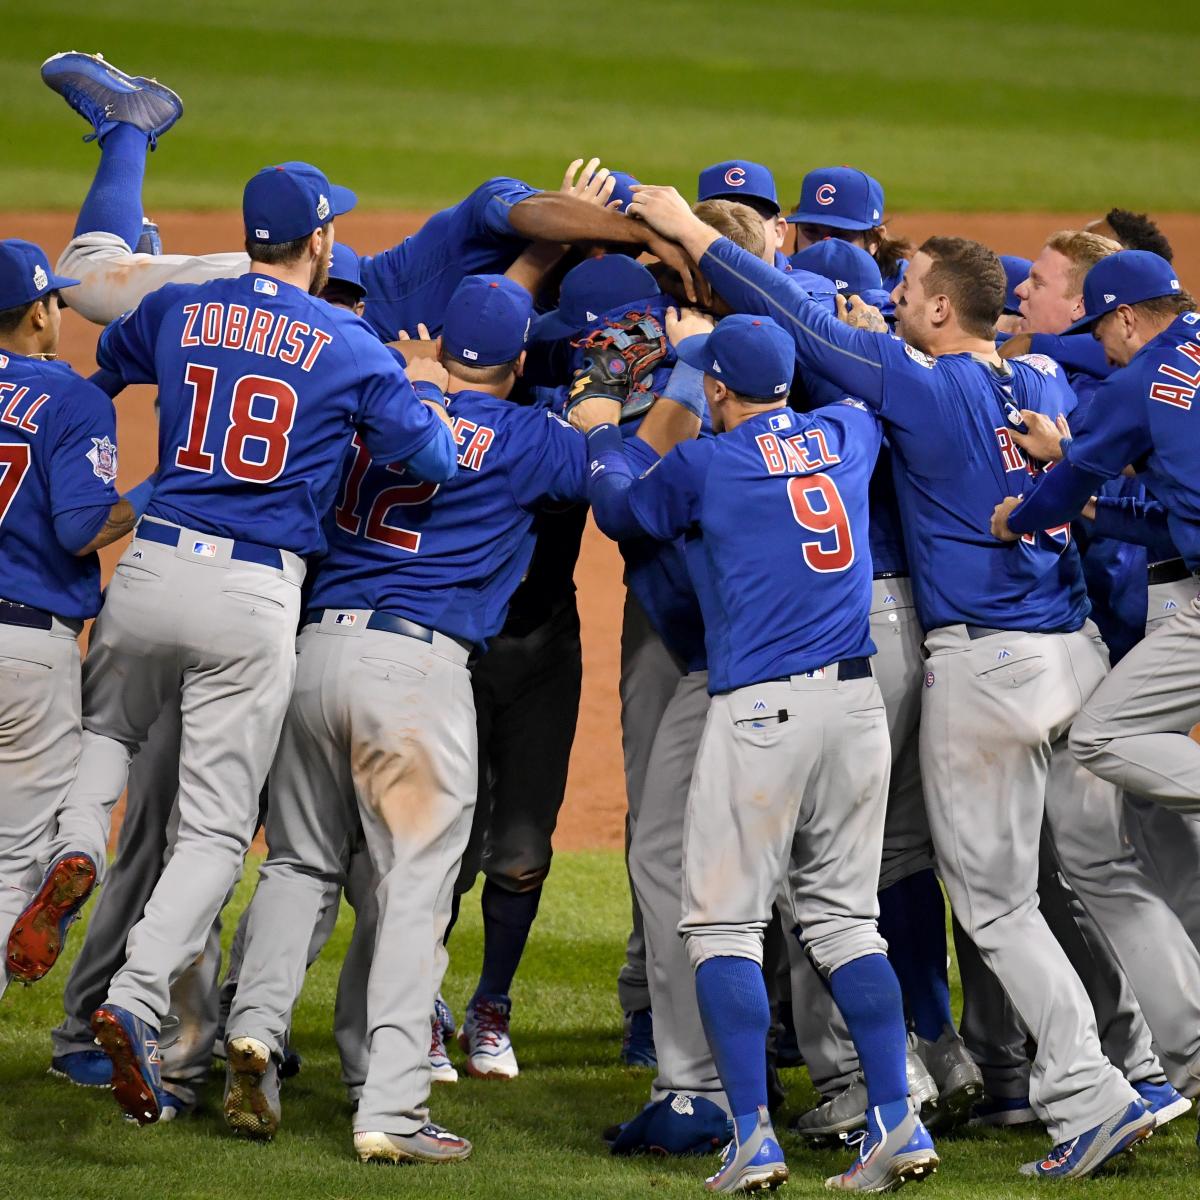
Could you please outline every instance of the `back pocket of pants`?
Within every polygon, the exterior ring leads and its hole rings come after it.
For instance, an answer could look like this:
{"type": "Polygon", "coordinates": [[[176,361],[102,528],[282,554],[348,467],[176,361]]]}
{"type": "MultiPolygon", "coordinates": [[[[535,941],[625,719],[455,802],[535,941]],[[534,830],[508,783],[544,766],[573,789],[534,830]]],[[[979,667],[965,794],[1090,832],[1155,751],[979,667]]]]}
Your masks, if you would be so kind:
{"type": "Polygon", "coordinates": [[[977,678],[991,687],[1015,689],[1024,685],[1041,675],[1046,670],[1046,661],[1042,655],[1030,655],[1022,658],[1000,659],[976,671],[977,678]]]}

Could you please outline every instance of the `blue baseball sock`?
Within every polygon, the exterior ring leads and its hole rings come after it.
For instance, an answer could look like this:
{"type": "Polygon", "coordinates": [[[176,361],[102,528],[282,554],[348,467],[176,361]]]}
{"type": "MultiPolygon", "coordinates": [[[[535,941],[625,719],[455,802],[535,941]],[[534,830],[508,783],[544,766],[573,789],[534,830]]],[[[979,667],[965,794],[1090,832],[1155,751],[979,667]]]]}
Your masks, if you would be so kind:
{"type": "Polygon", "coordinates": [[[696,971],[696,989],[699,1009],[707,1040],[741,1138],[753,1128],[758,1108],[767,1104],[766,1069],[766,1040],[770,1022],[769,1004],[761,967],[753,960],[739,957],[722,956],[705,960],[696,971]]]}
{"type": "Polygon", "coordinates": [[[928,868],[907,877],[879,893],[879,929],[889,946],[888,956],[901,986],[906,1010],[918,1036],[935,1042],[952,1022],[947,964],[944,899],[934,871],[928,868]]]}
{"type": "Polygon", "coordinates": [[[896,975],[884,953],[871,953],[850,962],[832,973],[829,983],[834,999],[844,1018],[857,1051],[867,1086],[869,1106],[875,1107],[903,1100],[908,1094],[906,1074],[906,1035],[901,994],[896,975]]]}
{"type": "Polygon", "coordinates": [[[95,176],[81,208],[75,228],[75,236],[96,232],[112,233],[120,238],[133,250],[143,229],[142,190],[149,140],[147,135],[133,125],[122,122],[104,137],[101,146],[101,157],[95,176]]]}
{"type": "Polygon", "coordinates": [[[542,888],[520,893],[510,892],[488,880],[483,885],[481,903],[484,928],[484,953],[480,979],[473,999],[483,996],[507,996],[524,950],[531,927],[537,914],[542,888]]]}

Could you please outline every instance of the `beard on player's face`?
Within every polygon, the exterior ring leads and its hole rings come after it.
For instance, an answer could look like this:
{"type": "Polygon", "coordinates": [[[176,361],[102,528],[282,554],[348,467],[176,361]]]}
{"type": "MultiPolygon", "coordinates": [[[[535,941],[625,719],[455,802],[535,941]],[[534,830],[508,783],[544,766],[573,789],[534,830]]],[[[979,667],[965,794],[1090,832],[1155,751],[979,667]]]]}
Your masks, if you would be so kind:
{"type": "Polygon", "coordinates": [[[334,244],[333,224],[331,222],[320,230],[321,236],[320,246],[318,251],[314,276],[308,290],[311,295],[318,296],[328,283],[334,244]]]}

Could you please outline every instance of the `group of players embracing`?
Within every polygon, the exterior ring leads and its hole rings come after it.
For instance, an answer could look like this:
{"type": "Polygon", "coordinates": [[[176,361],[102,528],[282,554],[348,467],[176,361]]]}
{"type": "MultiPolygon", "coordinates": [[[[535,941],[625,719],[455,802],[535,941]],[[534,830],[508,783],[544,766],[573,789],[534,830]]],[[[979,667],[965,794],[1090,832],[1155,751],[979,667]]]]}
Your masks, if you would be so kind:
{"type": "Polygon", "coordinates": [[[1200,741],[1199,471],[1189,423],[1200,376],[1200,318],[1151,222],[1125,211],[1049,237],[1032,262],[953,236],[910,247],[888,235],[880,184],[849,166],[810,170],[794,213],[784,215],[768,168],[735,159],[700,172],[697,203],[591,162],[573,161],[557,192],[494,177],[389,251],[360,257],[333,236],[356,197],[302,161],[264,167],[245,185],[243,253],[166,254],[140,200],[147,155],[184,110],[168,87],[72,51],[43,63],[43,80],[91,123],[101,160],[72,239],[54,266],[31,242],[0,241],[0,930],[7,935],[6,980],[44,977],[87,896],[104,881],[66,987],[51,1069],[76,1083],[109,1086],[124,1113],[144,1125],[194,1110],[215,1052],[227,1060],[223,1115],[236,1134],[270,1140],[281,1122],[280,1081],[300,1068],[288,1031],[305,972],[331,934],[343,891],[356,913],[333,1021],[361,1161],[446,1163],[468,1157],[471,1143],[430,1120],[430,1083],[458,1080],[446,1043],[455,1032],[472,1077],[515,1079],[510,990],[542,895],[579,707],[582,654],[572,578],[588,511],[625,559],[621,691],[634,921],[617,990],[626,1019],[624,1062],[657,1068],[647,1107],[604,1133],[614,1153],[722,1154],[705,1187],[715,1193],[776,1188],[789,1173],[771,1118],[784,1099],[776,1067],[803,1061],[823,1101],[792,1124],[811,1143],[847,1141],[853,1159],[828,1189],[885,1192],[938,1169],[931,1130],[1043,1123],[1053,1148],[1020,1172],[1039,1178],[1088,1176],[1187,1111],[1200,1088],[1200,741]],[[114,396],[131,383],[157,387],[159,457],[153,476],[119,497],[114,396]],[[483,872],[484,963],[459,1030],[439,993],[460,899],[483,872]],[[220,916],[260,825],[269,850],[220,984],[220,916]],[[61,303],[103,327],[90,380],[56,360],[61,303]],[[951,1017],[943,888],[950,901],[965,1000],[960,1028],[951,1017]],[[102,600],[97,549],[132,533],[102,600]],[[110,811],[128,790],[116,859],[106,862],[110,811]],[[76,637],[96,617],[82,670],[76,637]]]}

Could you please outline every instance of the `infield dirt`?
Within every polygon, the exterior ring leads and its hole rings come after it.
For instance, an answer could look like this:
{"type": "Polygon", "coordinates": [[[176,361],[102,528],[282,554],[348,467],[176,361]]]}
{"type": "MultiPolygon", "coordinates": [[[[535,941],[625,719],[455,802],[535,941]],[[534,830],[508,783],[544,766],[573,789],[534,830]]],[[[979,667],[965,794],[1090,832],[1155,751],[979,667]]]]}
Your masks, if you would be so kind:
{"type": "MultiPolygon", "coordinates": [[[[584,689],[566,799],[554,844],[559,850],[617,847],[622,844],[625,801],[619,726],[619,639],[623,593],[620,558],[614,546],[589,523],[576,573],[584,646],[584,689]]],[[[1078,227],[1100,214],[1058,213],[963,214],[948,212],[891,216],[889,231],[918,243],[933,233],[973,237],[1001,252],[1034,256],[1049,232],[1078,227]]],[[[121,490],[141,481],[153,468],[156,460],[156,424],[153,413],[153,388],[135,387],[122,394],[117,403],[121,490]]],[[[240,217],[236,212],[155,213],[167,252],[198,253],[234,249],[241,245],[240,217]]],[[[338,219],[338,237],[363,254],[383,250],[418,229],[427,214],[412,212],[362,212],[338,219]]],[[[0,216],[6,236],[26,238],[44,246],[53,261],[71,235],[73,217],[63,214],[8,212],[0,216]]],[[[1155,215],[1173,245],[1182,283],[1194,292],[1200,284],[1200,214],[1155,215]]],[[[69,312],[64,317],[61,356],[85,375],[93,370],[97,327],[69,312]]],[[[124,543],[103,554],[106,577],[124,543]]]]}

